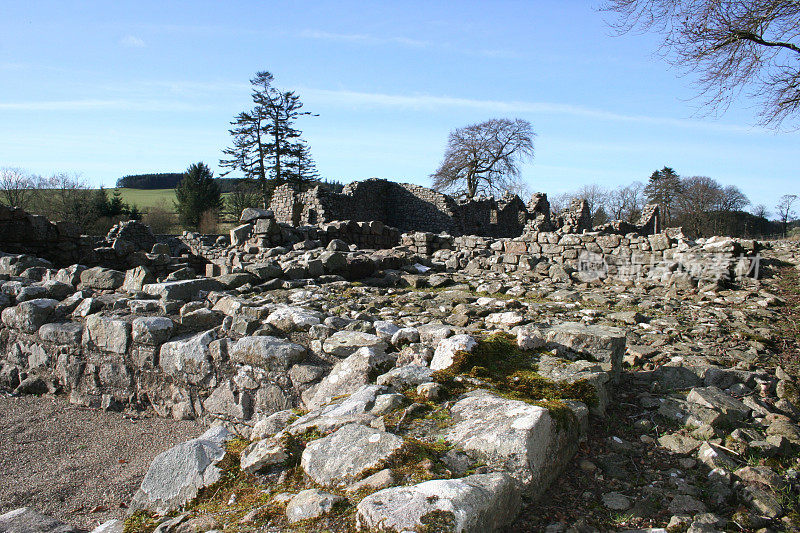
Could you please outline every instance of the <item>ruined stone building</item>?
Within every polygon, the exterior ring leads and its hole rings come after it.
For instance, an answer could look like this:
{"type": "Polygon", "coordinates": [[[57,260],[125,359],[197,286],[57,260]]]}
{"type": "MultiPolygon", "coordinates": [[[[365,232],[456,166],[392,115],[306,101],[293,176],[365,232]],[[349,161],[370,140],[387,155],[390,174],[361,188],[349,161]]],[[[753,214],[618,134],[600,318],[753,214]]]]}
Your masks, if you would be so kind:
{"type": "Polygon", "coordinates": [[[270,208],[274,211],[276,220],[294,225],[311,225],[338,220],[372,221],[377,220],[403,231],[416,231],[445,232],[455,235],[470,234],[497,237],[509,237],[521,235],[527,221],[527,210],[523,201],[516,195],[499,200],[492,198],[481,198],[468,201],[459,201],[449,196],[422,186],[373,178],[348,184],[339,194],[319,186],[303,192],[297,191],[287,184],[278,187],[274,193],[270,208]]]}
{"type": "MultiPolygon", "coordinates": [[[[521,236],[525,230],[550,231],[559,229],[565,233],[579,233],[593,228],[587,202],[578,200],[573,201],[569,209],[559,214],[552,214],[546,194],[535,193],[527,205],[516,195],[507,195],[500,199],[489,197],[461,200],[422,186],[374,178],[350,183],[339,193],[320,186],[301,192],[286,183],[275,190],[270,206],[277,221],[295,226],[320,224],[338,220],[379,221],[402,232],[419,231],[455,235],[472,235],[500,238],[521,236]]],[[[603,228],[605,232],[622,234],[630,232],[648,234],[657,232],[657,206],[648,206],[638,226],[618,221],[603,228]]]]}

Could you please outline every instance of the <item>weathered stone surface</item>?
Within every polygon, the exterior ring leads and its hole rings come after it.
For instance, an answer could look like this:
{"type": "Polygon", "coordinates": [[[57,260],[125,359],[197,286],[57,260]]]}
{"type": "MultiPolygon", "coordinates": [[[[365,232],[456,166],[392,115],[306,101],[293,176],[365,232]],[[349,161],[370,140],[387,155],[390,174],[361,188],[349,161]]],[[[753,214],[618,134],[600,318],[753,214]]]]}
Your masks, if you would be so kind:
{"type": "Polygon", "coordinates": [[[101,267],[93,267],[82,271],[80,275],[80,284],[82,288],[86,288],[104,290],[114,290],[119,288],[123,285],[125,278],[125,273],[120,271],[101,267]]]}
{"type": "Polygon", "coordinates": [[[309,429],[314,428],[323,433],[334,430],[350,423],[368,424],[377,417],[373,412],[381,403],[380,399],[387,396],[388,388],[376,385],[365,385],[346,398],[340,399],[301,416],[287,427],[287,431],[294,435],[301,434],[309,429]]]}
{"type": "Polygon", "coordinates": [[[374,335],[357,331],[338,331],[323,341],[323,350],[327,353],[340,358],[348,357],[362,347],[372,348],[377,352],[382,352],[386,350],[387,346],[386,342],[379,337],[374,335]]]}
{"type": "Polygon", "coordinates": [[[132,323],[132,338],[133,342],[143,344],[157,346],[167,341],[171,335],[174,328],[174,323],[169,317],[137,317],[132,323]]]}
{"type": "Polygon", "coordinates": [[[690,454],[700,447],[701,442],[693,438],[675,433],[662,435],[658,440],[659,444],[673,452],[683,454],[690,454]]]}
{"type": "Polygon", "coordinates": [[[301,465],[307,474],[317,483],[324,486],[342,485],[359,478],[367,471],[381,464],[388,459],[402,447],[403,439],[393,434],[357,424],[349,424],[339,429],[330,435],[310,442],[302,454],[301,465]]]}
{"type": "Polygon", "coordinates": [[[395,368],[386,373],[379,376],[375,382],[379,385],[384,385],[392,387],[396,390],[401,391],[411,388],[414,388],[423,383],[430,382],[432,379],[433,369],[423,365],[410,364],[401,367],[395,368]]]}
{"type": "Polygon", "coordinates": [[[215,388],[209,397],[204,400],[203,407],[207,412],[218,418],[226,420],[242,421],[247,420],[251,417],[253,408],[251,395],[245,391],[237,391],[234,383],[230,380],[224,380],[222,384],[215,388]]]}
{"type": "Polygon", "coordinates": [[[143,290],[144,285],[151,283],[156,280],[148,268],[144,266],[138,266],[134,268],[126,271],[122,287],[122,290],[131,293],[143,290]]]}
{"type": "Polygon", "coordinates": [[[525,318],[519,313],[511,311],[503,312],[489,314],[485,319],[487,324],[505,328],[510,328],[516,326],[525,321],[525,318]]]}
{"type": "Polygon", "coordinates": [[[260,219],[273,218],[274,214],[272,210],[266,209],[249,207],[244,209],[241,214],[240,223],[244,224],[260,219]]]}
{"type": "Polygon", "coordinates": [[[415,328],[401,328],[393,334],[390,341],[392,345],[398,348],[408,344],[418,343],[420,340],[420,336],[419,331],[415,328]]]}
{"type": "Polygon", "coordinates": [[[285,463],[289,457],[284,445],[273,439],[263,439],[253,443],[243,450],[241,454],[241,468],[248,473],[254,474],[263,469],[285,463]]]}
{"type": "Polygon", "coordinates": [[[50,323],[42,325],[39,329],[38,334],[43,341],[50,342],[57,344],[68,345],[79,345],[81,342],[83,327],[81,324],[70,322],[62,323],[50,323]]]}
{"type": "Polygon", "coordinates": [[[215,290],[221,290],[224,286],[218,281],[211,278],[202,278],[198,279],[193,279],[147,284],[143,285],[143,291],[148,294],[159,297],[163,300],[177,300],[188,301],[196,299],[201,292],[209,292],[215,290]]]}
{"type": "Polygon", "coordinates": [[[266,439],[273,436],[285,427],[292,420],[299,417],[293,410],[284,410],[273,413],[266,417],[258,420],[251,431],[250,438],[254,440],[262,439],[266,439]]]}
{"type": "Polygon", "coordinates": [[[306,354],[306,347],[272,336],[253,336],[240,339],[229,348],[229,357],[231,361],[242,364],[248,364],[271,370],[279,370],[286,371],[294,364],[302,361],[306,354]]]}
{"type": "Polygon", "coordinates": [[[52,299],[34,299],[19,304],[15,306],[4,309],[0,315],[4,324],[9,327],[28,333],[34,333],[45,323],[49,320],[59,302],[52,299]]]}
{"type": "Polygon", "coordinates": [[[485,458],[488,464],[501,468],[527,487],[527,491],[534,497],[542,493],[575,453],[577,446],[579,424],[577,420],[556,422],[547,409],[519,401],[504,399],[486,390],[477,390],[466,394],[452,406],[453,425],[442,434],[450,442],[468,452],[478,453],[485,458]]]}
{"type": "Polygon", "coordinates": [[[333,510],[334,506],[341,502],[344,502],[344,498],[335,494],[325,492],[318,489],[307,489],[300,492],[291,499],[287,505],[285,513],[289,522],[294,523],[303,520],[316,518],[325,514],[333,510]]]}
{"type": "Polygon", "coordinates": [[[83,342],[102,350],[121,354],[126,352],[131,336],[131,325],[129,322],[119,319],[96,315],[92,315],[86,318],[83,336],[83,342]]]}
{"type": "Polygon", "coordinates": [[[121,520],[113,519],[102,523],[97,527],[90,532],[92,533],[124,533],[124,522],[121,520]]]}
{"type": "Polygon", "coordinates": [[[140,487],[134,495],[130,505],[132,509],[145,509],[160,513],[166,513],[182,506],[193,499],[201,489],[214,483],[220,479],[221,471],[216,465],[221,461],[225,454],[225,441],[233,437],[229,431],[221,427],[215,427],[208,430],[201,436],[178,445],[156,456],[149,468],[140,487]]]}
{"type": "Polygon", "coordinates": [[[439,341],[430,364],[431,370],[441,370],[447,368],[452,365],[456,353],[460,351],[471,353],[477,345],[477,341],[469,335],[463,334],[459,334],[439,341]]]}
{"type": "Polygon", "coordinates": [[[303,393],[303,402],[308,409],[315,409],[330,402],[334,398],[353,393],[366,384],[370,383],[382,368],[386,368],[392,360],[383,351],[377,352],[371,348],[366,347],[360,349],[345,359],[336,363],[327,376],[319,383],[303,393]]]}
{"type": "Polygon", "coordinates": [[[693,388],[686,397],[687,402],[718,411],[724,415],[731,421],[740,421],[745,419],[749,416],[751,409],[738,400],[725,393],[718,388],[712,387],[693,388]]]}
{"type": "Polygon", "coordinates": [[[213,331],[209,331],[180,337],[172,341],[164,343],[160,349],[159,366],[165,373],[178,379],[184,379],[190,383],[196,384],[201,382],[211,374],[213,368],[212,366],[209,345],[215,338],[213,331]]]}
{"type": "Polygon", "coordinates": [[[568,356],[587,357],[610,364],[612,370],[617,373],[621,368],[626,342],[624,332],[619,328],[604,326],[585,325],[575,322],[566,322],[552,327],[547,334],[547,341],[557,346],[560,352],[568,356]]]}
{"type": "Polygon", "coordinates": [[[0,533],[78,533],[78,530],[69,525],[48,516],[42,514],[29,507],[22,507],[0,515],[0,533]]]}
{"type": "Polygon", "coordinates": [[[698,459],[707,465],[711,468],[721,468],[727,471],[732,471],[736,469],[738,465],[736,460],[725,450],[709,442],[704,442],[698,450],[697,455],[698,459]]]}
{"type": "Polygon", "coordinates": [[[75,264],[68,267],[60,269],[57,272],[54,279],[63,283],[65,283],[75,287],[80,283],[80,274],[87,268],[83,265],[75,264]]]}
{"type": "Polygon", "coordinates": [[[469,475],[461,479],[427,481],[416,485],[384,489],[365,498],[357,506],[357,527],[378,531],[422,531],[431,523],[442,524],[443,530],[467,533],[479,533],[501,531],[513,521],[521,506],[521,498],[512,478],[504,473],[469,475]]]}
{"type": "Polygon", "coordinates": [[[320,323],[324,317],[320,313],[293,306],[281,306],[267,316],[266,322],[282,331],[307,330],[312,326],[320,323]]]}
{"type": "Polygon", "coordinates": [[[394,322],[388,321],[378,320],[373,323],[375,330],[375,334],[385,341],[390,342],[394,334],[401,329],[394,322]]]}
{"type": "Polygon", "coordinates": [[[243,244],[249,238],[251,233],[253,229],[253,223],[245,223],[230,230],[230,238],[232,246],[237,246],[243,244]]]}
{"type": "Polygon", "coordinates": [[[388,487],[395,483],[395,477],[391,469],[386,468],[375,473],[365,478],[346,487],[345,492],[349,494],[356,493],[362,490],[370,490],[374,491],[383,489],[388,487]]]}

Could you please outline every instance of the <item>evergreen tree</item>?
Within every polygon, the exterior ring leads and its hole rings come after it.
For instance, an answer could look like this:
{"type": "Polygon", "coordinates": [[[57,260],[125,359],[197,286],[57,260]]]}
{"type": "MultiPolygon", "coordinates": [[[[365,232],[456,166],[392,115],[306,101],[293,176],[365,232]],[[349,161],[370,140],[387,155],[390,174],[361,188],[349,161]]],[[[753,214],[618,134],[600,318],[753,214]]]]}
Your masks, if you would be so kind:
{"type": "Polygon", "coordinates": [[[649,202],[658,204],[661,212],[662,222],[665,227],[672,222],[672,209],[682,188],[680,176],[671,168],[665,166],[660,170],[654,171],[651,175],[647,184],[644,190],[649,202]]]}
{"type": "Polygon", "coordinates": [[[204,212],[211,210],[219,210],[222,206],[222,199],[218,183],[213,178],[213,173],[205,163],[200,162],[189,166],[183,178],[175,189],[176,197],[175,207],[183,224],[193,227],[197,227],[204,212]]]}
{"type": "Polygon", "coordinates": [[[229,131],[233,139],[232,146],[223,150],[223,154],[228,157],[220,160],[220,166],[229,169],[223,176],[233,171],[241,171],[245,178],[257,181],[260,185],[265,206],[269,201],[272,191],[276,187],[295,177],[287,167],[291,166],[290,161],[299,150],[301,132],[293,126],[297,118],[312,113],[300,110],[304,106],[294,91],[282,91],[274,87],[272,74],[262,70],[250,82],[253,88],[251,95],[254,105],[253,109],[238,114],[231,123],[233,127],[229,131]]]}
{"type": "Polygon", "coordinates": [[[303,140],[295,144],[294,149],[289,160],[285,171],[286,181],[301,190],[309,184],[315,182],[319,181],[319,175],[314,162],[311,156],[309,147],[303,140]]]}

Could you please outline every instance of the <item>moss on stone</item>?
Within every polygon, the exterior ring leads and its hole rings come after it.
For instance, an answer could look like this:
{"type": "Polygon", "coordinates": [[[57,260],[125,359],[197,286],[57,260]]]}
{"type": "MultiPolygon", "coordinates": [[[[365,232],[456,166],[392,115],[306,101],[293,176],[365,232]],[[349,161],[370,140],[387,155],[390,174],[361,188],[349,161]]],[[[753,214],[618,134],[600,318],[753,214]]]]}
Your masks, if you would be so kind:
{"type": "Polygon", "coordinates": [[[476,378],[481,383],[481,387],[490,389],[502,396],[531,403],[569,399],[581,401],[589,406],[595,406],[598,400],[594,387],[587,381],[582,379],[571,382],[559,382],[548,379],[537,373],[538,366],[535,352],[522,350],[517,346],[515,337],[506,333],[497,333],[479,340],[472,353],[461,351],[455,353],[452,366],[433,373],[433,379],[447,388],[452,396],[466,391],[470,388],[461,377],[476,378]]]}
{"type": "Polygon", "coordinates": [[[421,526],[416,528],[418,533],[452,533],[456,531],[456,522],[454,513],[450,511],[440,510],[434,510],[420,517],[421,526]]]}

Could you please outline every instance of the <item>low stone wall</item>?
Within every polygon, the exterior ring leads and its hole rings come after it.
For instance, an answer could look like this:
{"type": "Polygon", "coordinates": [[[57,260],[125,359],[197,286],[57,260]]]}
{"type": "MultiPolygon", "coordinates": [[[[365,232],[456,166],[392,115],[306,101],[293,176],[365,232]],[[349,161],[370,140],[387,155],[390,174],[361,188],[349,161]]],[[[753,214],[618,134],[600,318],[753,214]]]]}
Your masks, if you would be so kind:
{"type": "Polygon", "coordinates": [[[24,253],[46,259],[58,265],[67,265],[83,261],[91,256],[95,239],[81,235],[78,226],[63,222],[53,223],[43,216],[30,214],[21,209],[0,205],[0,250],[9,253],[24,253]]]}
{"type": "Polygon", "coordinates": [[[662,233],[647,235],[632,233],[625,235],[585,232],[581,234],[554,232],[529,232],[521,237],[512,239],[494,239],[476,236],[453,237],[443,234],[422,233],[404,234],[401,238],[402,245],[417,253],[431,255],[435,261],[445,264],[448,269],[489,270],[499,272],[537,273],[541,275],[549,275],[551,265],[559,265],[558,273],[579,271],[596,272],[599,278],[611,277],[633,279],[647,277],[656,281],[669,281],[676,271],[695,279],[710,280],[739,278],[756,274],[758,242],[721,237],[693,241],[685,238],[677,228],[662,233]]]}
{"type": "MultiPolygon", "coordinates": [[[[58,303],[53,300],[32,300],[5,310],[0,335],[0,385],[23,392],[41,392],[60,390],[67,393],[72,403],[109,409],[125,406],[151,407],[161,416],[183,419],[200,418],[208,420],[220,419],[232,426],[246,424],[254,415],[262,416],[299,405],[299,395],[305,388],[302,380],[292,379],[292,369],[299,361],[309,365],[306,348],[284,339],[268,336],[257,336],[238,342],[224,335],[220,329],[190,332],[177,317],[122,314],[92,315],[82,320],[67,320],[59,315],[58,303]],[[271,352],[282,352],[283,358],[266,360],[271,352]]],[[[253,317],[269,314],[266,309],[252,309],[253,317]]],[[[222,322],[222,312],[212,312],[222,322]]]]}

